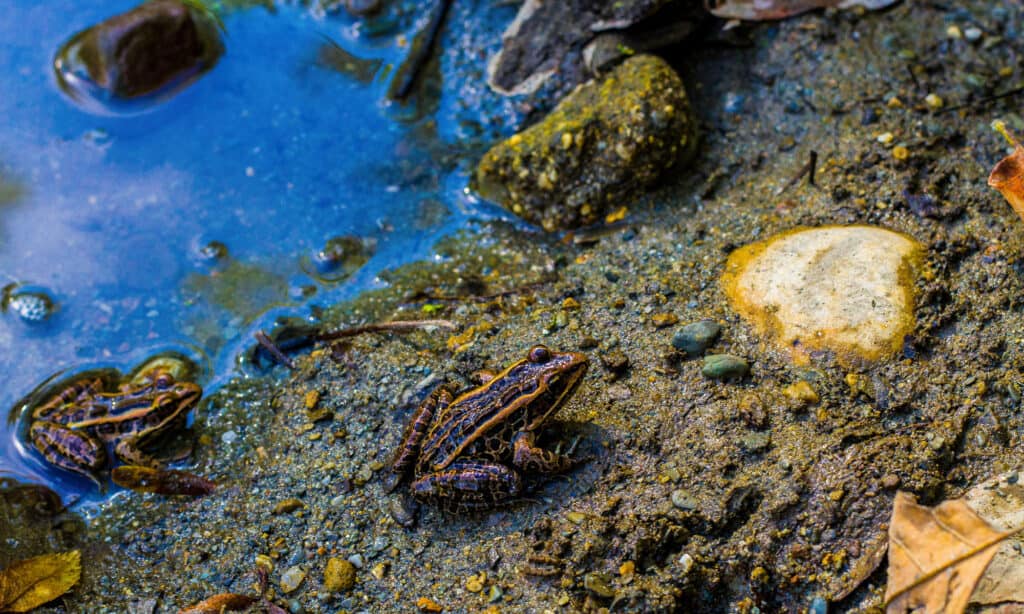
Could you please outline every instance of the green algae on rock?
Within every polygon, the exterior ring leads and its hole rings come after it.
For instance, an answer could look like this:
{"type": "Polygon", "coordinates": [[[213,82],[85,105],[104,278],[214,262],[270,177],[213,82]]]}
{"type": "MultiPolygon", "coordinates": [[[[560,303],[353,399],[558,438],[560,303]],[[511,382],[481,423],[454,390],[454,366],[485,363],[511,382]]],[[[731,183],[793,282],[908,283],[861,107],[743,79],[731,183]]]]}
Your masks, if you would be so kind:
{"type": "Polygon", "coordinates": [[[602,81],[587,82],[561,101],[544,120],[498,144],[486,153],[476,169],[476,187],[483,197],[499,202],[515,214],[550,231],[577,227],[597,221],[606,211],[623,204],[657,180],[663,171],[694,151],[695,124],[682,82],[668,63],[655,56],[641,55],[628,59],[602,81]]]}
{"type": "Polygon", "coordinates": [[[729,256],[721,283],[734,309],[761,333],[774,339],[781,347],[790,349],[795,362],[806,363],[810,351],[831,350],[843,363],[858,360],[875,361],[897,351],[914,326],[914,283],[922,264],[923,248],[918,242],[901,233],[864,225],[796,229],[738,249],[729,256]]]}

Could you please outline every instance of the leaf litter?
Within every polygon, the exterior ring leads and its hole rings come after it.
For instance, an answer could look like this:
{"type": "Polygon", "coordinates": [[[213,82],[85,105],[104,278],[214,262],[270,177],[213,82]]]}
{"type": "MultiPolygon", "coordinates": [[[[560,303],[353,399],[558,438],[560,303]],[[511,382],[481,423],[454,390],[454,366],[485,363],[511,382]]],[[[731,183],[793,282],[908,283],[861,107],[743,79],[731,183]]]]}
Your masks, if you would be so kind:
{"type": "Polygon", "coordinates": [[[28,612],[65,594],[81,579],[81,558],[80,551],[74,550],[68,552],[43,555],[16,562],[0,572],[0,612],[28,612]]]}

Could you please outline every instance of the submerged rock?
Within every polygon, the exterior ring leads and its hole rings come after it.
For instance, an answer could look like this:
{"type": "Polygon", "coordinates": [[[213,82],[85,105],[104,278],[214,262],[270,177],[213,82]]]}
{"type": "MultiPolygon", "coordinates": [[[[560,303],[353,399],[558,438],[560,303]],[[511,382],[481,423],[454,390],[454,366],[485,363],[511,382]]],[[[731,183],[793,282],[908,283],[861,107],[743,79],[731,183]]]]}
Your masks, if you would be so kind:
{"type": "Polygon", "coordinates": [[[831,226],[790,231],[738,249],[730,255],[722,279],[723,287],[734,309],[763,334],[772,337],[781,347],[790,349],[796,362],[806,362],[811,351],[826,350],[834,352],[841,361],[876,360],[898,351],[914,325],[914,282],[923,259],[923,247],[908,236],[881,228],[860,225],[847,227],[831,226]]]}
{"type": "Polygon", "coordinates": [[[565,0],[558,2],[543,2],[539,0],[527,0],[521,4],[517,15],[503,35],[502,50],[488,64],[488,83],[492,89],[506,95],[520,95],[535,92],[548,78],[556,74],[570,86],[585,79],[580,49],[595,37],[595,32],[610,31],[618,32],[655,14],[665,5],[682,4],[700,5],[692,0],[625,0],[618,2],[606,2],[591,0],[565,0]]]}
{"type": "Polygon", "coordinates": [[[695,143],[695,124],[682,82],[672,68],[657,56],[641,55],[628,59],[603,80],[586,83],[562,100],[543,121],[494,146],[482,159],[476,171],[476,187],[484,197],[500,203],[522,218],[551,230],[577,227],[598,221],[606,211],[627,201],[653,183],[665,169],[692,153],[695,143]]]}
{"type": "Polygon", "coordinates": [[[159,98],[170,97],[213,66],[224,51],[216,19],[212,14],[197,7],[198,3],[173,0],[151,0],[129,11],[110,18],[75,35],[61,47],[54,61],[54,67],[60,87],[77,101],[108,111],[118,111],[107,106],[111,103],[129,101],[152,96],[159,98]]]}

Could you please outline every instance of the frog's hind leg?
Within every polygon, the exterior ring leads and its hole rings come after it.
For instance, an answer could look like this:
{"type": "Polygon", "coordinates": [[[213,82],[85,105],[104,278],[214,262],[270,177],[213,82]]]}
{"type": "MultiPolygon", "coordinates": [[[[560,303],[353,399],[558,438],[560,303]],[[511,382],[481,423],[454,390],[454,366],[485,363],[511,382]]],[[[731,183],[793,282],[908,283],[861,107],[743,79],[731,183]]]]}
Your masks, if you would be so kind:
{"type": "Polygon", "coordinates": [[[524,432],[516,435],[513,445],[513,465],[520,471],[524,473],[560,473],[570,470],[577,462],[571,457],[546,450],[535,445],[536,435],[532,432],[524,432]]]}
{"type": "Polygon", "coordinates": [[[522,492],[522,483],[519,474],[514,470],[501,464],[468,460],[460,460],[452,463],[447,469],[421,476],[411,484],[412,494],[418,499],[438,506],[448,511],[456,512],[494,508],[510,501],[522,492]]]}
{"type": "Polygon", "coordinates": [[[402,482],[412,469],[419,455],[420,446],[426,433],[433,421],[435,415],[442,412],[449,406],[453,399],[452,393],[445,385],[441,385],[432,392],[419,406],[410,419],[401,440],[390,469],[391,475],[386,485],[386,491],[391,492],[402,482]]]}
{"type": "Polygon", "coordinates": [[[107,458],[105,445],[83,432],[74,430],[53,422],[37,421],[30,427],[30,438],[35,447],[49,463],[62,469],[79,474],[102,486],[96,475],[106,464],[107,458]]]}

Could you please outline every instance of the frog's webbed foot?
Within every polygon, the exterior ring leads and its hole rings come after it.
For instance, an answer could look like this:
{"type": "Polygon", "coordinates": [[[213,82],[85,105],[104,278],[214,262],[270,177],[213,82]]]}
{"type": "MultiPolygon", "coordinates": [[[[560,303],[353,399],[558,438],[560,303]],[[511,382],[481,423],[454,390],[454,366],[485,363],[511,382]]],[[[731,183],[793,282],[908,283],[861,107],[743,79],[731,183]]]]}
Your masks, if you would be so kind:
{"type": "Polygon", "coordinates": [[[121,440],[114,448],[114,452],[117,458],[127,464],[147,467],[152,468],[162,468],[163,464],[156,458],[138,448],[136,444],[129,440],[121,440]]]}
{"type": "Polygon", "coordinates": [[[106,449],[103,443],[80,431],[74,430],[53,422],[37,421],[30,428],[30,438],[35,447],[49,463],[57,467],[86,477],[102,488],[102,483],[96,475],[106,465],[107,459],[106,449]]]}
{"type": "Polygon", "coordinates": [[[559,473],[567,471],[577,464],[576,460],[569,456],[546,450],[535,445],[535,434],[531,432],[521,432],[514,439],[514,447],[513,465],[523,473],[559,473]]]}
{"type": "Polygon", "coordinates": [[[385,488],[387,492],[391,492],[403,481],[417,461],[422,441],[433,421],[435,415],[441,413],[449,406],[453,399],[453,394],[446,385],[441,385],[432,392],[419,406],[410,419],[403,435],[390,469],[391,474],[385,481],[385,488]]]}
{"type": "Polygon", "coordinates": [[[454,462],[446,469],[421,476],[412,483],[411,490],[416,498],[436,505],[448,511],[456,512],[486,509],[496,507],[518,496],[522,491],[522,480],[516,471],[504,465],[468,459],[454,462]]]}

